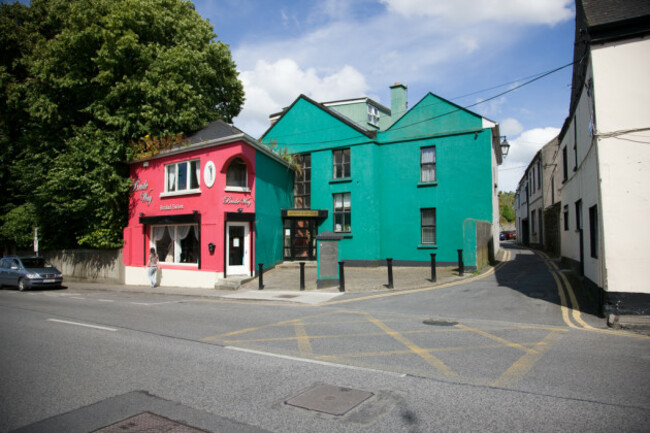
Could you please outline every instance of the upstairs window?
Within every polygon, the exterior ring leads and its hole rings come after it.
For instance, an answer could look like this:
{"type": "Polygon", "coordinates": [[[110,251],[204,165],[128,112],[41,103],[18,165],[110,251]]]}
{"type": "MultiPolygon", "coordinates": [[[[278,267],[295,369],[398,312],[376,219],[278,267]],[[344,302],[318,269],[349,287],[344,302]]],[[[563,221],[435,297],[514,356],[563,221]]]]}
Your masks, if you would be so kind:
{"type": "Polygon", "coordinates": [[[368,105],[368,112],[367,116],[368,122],[369,123],[374,126],[378,126],[380,116],[377,108],[371,105],[368,105]]]}
{"type": "Polygon", "coordinates": [[[334,150],[333,153],[333,179],[345,179],[350,178],[350,149],[334,150]]]}
{"type": "Polygon", "coordinates": [[[421,183],[429,183],[436,182],[436,150],[435,145],[431,147],[421,148],[421,183]]]}
{"type": "Polygon", "coordinates": [[[166,165],[165,170],[165,192],[190,192],[199,190],[200,168],[200,160],[190,160],[166,165]]]}
{"type": "Polygon", "coordinates": [[[309,154],[294,155],[294,162],[298,168],[294,176],[294,208],[306,209],[310,209],[311,185],[311,155],[309,154]]]}
{"type": "Polygon", "coordinates": [[[248,179],[247,166],[243,160],[239,158],[235,158],[230,164],[227,170],[226,175],[226,190],[235,191],[248,191],[248,179]]]}

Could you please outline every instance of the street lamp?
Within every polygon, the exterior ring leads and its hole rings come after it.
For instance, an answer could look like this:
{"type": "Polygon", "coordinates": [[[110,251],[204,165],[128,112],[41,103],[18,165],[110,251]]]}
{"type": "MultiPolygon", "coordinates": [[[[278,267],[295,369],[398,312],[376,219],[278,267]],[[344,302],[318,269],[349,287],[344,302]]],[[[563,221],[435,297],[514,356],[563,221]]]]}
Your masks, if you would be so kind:
{"type": "Polygon", "coordinates": [[[501,140],[500,147],[503,158],[505,158],[508,154],[510,148],[510,144],[508,142],[506,138],[506,136],[501,136],[501,140]]]}

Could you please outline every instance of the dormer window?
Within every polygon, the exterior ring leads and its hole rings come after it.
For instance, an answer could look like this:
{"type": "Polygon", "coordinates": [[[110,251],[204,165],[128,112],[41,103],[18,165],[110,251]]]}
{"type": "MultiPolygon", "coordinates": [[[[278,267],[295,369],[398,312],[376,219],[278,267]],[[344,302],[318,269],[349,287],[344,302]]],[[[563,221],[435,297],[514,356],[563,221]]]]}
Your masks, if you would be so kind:
{"type": "Polygon", "coordinates": [[[229,191],[249,192],[248,185],[248,174],[247,167],[244,161],[239,158],[235,158],[230,164],[226,173],[226,190],[229,191]]]}
{"type": "Polygon", "coordinates": [[[380,117],[378,109],[374,106],[373,105],[369,105],[367,106],[368,110],[367,119],[370,124],[378,127],[379,119],[380,117]]]}

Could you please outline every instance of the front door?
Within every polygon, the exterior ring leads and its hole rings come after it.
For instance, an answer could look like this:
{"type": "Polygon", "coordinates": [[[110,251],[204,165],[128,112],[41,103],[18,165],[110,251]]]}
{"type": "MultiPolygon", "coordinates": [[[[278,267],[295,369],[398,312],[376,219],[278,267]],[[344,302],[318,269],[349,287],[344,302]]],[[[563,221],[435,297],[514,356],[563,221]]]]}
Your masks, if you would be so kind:
{"type": "Polygon", "coordinates": [[[284,219],[284,226],[285,233],[284,242],[284,260],[314,260],[316,257],[315,249],[316,245],[315,237],[317,233],[317,223],[315,219],[284,219]]]}
{"type": "Polygon", "coordinates": [[[226,226],[226,276],[237,275],[250,275],[249,227],[248,222],[229,222],[226,226]]]}

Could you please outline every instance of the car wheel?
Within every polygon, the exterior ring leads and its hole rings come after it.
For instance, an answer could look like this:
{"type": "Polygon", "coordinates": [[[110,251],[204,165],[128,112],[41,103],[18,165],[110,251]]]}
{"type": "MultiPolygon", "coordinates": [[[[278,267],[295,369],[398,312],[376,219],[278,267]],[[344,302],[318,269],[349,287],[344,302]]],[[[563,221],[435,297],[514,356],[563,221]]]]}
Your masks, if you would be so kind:
{"type": "Polygon", "coordinates": [[[18,290],[20,291],[24,291],[26,288],[25,284],[23,279],[21,277],[18,282],[18,290]]]}

